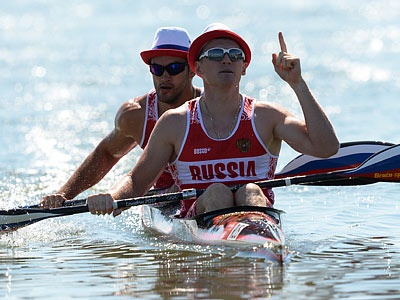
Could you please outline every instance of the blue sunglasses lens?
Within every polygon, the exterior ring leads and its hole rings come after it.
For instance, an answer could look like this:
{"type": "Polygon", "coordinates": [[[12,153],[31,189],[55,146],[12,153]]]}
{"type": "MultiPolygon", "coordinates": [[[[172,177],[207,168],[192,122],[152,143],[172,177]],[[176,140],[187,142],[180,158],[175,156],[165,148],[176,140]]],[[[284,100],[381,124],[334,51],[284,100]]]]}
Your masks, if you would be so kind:
{"type": "Polygon", "coordinates": [[[173,76],[178,74],[184,71],[185,67],[186,67],[187,63],[172,63],[165,66],[164,66],[157,64],[151,64],[150,67],[150,72],[155,75],[158,76],[162,76],[165,70],[166,71],[167,71],[169,75],[173,76]]]}

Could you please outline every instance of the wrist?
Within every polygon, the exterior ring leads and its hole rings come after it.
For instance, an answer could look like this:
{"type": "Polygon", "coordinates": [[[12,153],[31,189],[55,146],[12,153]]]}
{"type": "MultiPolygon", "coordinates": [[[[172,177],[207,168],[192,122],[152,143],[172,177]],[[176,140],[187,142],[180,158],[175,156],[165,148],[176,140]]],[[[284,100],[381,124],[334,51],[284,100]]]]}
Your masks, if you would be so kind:
{"type": "Polygon", "coordinates": [[[74,198],[75,197],[68,197],[70,196],[66,193],[68,192],[62,191],[60,191],[60,190],[56,192],[57,195],[62,197],[66,200],[70,200],[74,198]]]}
{"type": "Polygon", "coordinates": [[[308,91],[308,87],[305,81],[301,76],[300,79],[298,81],[290,83],[289,85],[291,86],[294,91],[298,90],[299,91],[307,89],[308,91]]]}

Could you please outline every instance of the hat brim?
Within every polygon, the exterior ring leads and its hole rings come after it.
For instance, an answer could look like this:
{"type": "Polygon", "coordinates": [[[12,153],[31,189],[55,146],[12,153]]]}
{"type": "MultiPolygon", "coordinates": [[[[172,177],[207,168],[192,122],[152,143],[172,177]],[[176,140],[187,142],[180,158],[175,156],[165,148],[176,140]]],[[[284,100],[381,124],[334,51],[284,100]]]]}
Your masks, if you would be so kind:
{"type": "Polygon", "coordinates": [[[193,41],[190,47],[188,57],[188,62],[190,67],[193,72],[195,72],[195,63],[198,59],[200,50],[204,47],[205,44],[211,40],[221,38],[226,38],[231,39],[238,43],[240,47],[244,52],[245,56],[245,62],[250,63],[251,59],[251,52],[250,48],[246,42],[237,34],[231,31],[227,30],[223,30],[213,30],[202,34],[193,41]]]}
{"type": "Polygon", "coordinates": [[[170,56],[179,57],[187,59],[188,52],[180,50],[166,49],[158,49],[154,50],[150,50],[142,51],[140,54],[142,59],[146,64],[150,65],[151,61],[152,58],[160,56],[170,56]]]}

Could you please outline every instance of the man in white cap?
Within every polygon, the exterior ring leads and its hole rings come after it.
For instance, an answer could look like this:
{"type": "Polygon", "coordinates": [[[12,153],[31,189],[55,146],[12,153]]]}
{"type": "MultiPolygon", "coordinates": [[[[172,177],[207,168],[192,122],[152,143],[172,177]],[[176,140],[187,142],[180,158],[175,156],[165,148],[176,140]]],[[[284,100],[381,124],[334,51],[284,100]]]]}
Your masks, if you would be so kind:
{"type": "MultiPolygon", "coordinates": [[[[187,62],[187,56],[191,41],[188,33],[185,29],[178,27],[162,27],[156,31],[151,49],[140,53],[142,59],[149,67],[153,77],[154,89],[143,95],[127,101],[119,108],[115,118],[115,127],[97,146],[82,163],[68,180],[55,194],[43,197],[42,202],[43,207],[60,207],[65,200],[70,199],[99,182],[124,155],[138,145],[142,148],[146,146],[151,132],[160,116],[169,109],[178,107],[186,101],[200,95],[201,90],[191,84],[195,74],[190,69],[187,62]]],[[[174,182],[169,171],[165,169],[153,187],[163,190],[171,187],[174,182]]]]}
{"type": "Polygon", "coordinates": [[[238,205],[272,206],[274,202],[272,190],[263,190],[252,182],[273,179],[282,140],[299,152],[318,157],[329,157],[337,152],[339,145],[335,132],[325,113],[312,95],[301,75],[300,60],[287,52],[283,36],[279,32],[280,54],[272,54],[272,62],[277,73],[294,91],[302,108],[305,121],[297,118],[283,108],[273,103],[260,102],[239,92],[240,79],[245,74],[251,60],[251,51],[244,39],[224,25],[217,23],[207,27],[205,32],[195,39],[190,47],[188,59],[190,67],[202,78],[204,85],[204,94],[176,109],[170,110],[162,116],[154,129],[148,144],[132,171],[113,187],[110,193],[91,196],[87,199],[90,213],[104,214],[113,212],[114,216],[121,212],[112,208],[113,200],[141,196],[146,192],[165,164],[169,163],[176,183],[180,189],[194,188],[206,190],[199,198],[181,202],[187,204],[181,206],[181,217],[189,217],[201,213],[238,205]],[[242,185],[236,193],[232,193],[229,186],[242,185]]]}

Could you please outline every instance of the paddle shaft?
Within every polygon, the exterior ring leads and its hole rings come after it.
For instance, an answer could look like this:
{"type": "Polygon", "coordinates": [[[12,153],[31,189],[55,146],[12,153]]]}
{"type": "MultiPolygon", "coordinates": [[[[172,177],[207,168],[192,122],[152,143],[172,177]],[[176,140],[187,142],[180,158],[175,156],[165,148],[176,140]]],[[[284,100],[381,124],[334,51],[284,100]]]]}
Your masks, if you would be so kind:
{"type": "MultiPolygon", "coordinates": [[[[342,181],[352,179],[360,179],[356,182],[364,184],[380,181],[385,181],[396,182],[400,181],[400,145],[393,145],[371,156],[356,168],[346,170],[342,170],[325,173],[290,177],[278,179],[255,182],[262,188],[270,188],[302,184],[336,181],[342,181]]],[[[115,208],[121,208],[139,205],[152,204],[163,202],[177,201],[200,196],[204,191],[190,189],[182,192],[148,196],[134,198],[116,201],[115,208]]],[[[64,206],[82,205],[86,205],[86,198],[79,200],[74,200],[66,201],[64,206]]],[[[238,185],[230,188],[235,192],[242,186],[238,185]]]]}
{"type": "MultiPolygon", "coordinates": [[[[356,168],[342,171],[338,171],[319,174],[290,177],[279,179],[256,182],[261,188],[269,188],[285,186],[296,184],[304,184],[312,182],[320,182],[334,180],[341,180],[351,178],[361,178],[367,180],[396,182],[400,182],[400,145],[396,145],[383,150],[373,155],[356,168]]],[[[0,211],[0,228],[3,232],[11,231],[47,218],[69,215],[88,211],[85,198],[81,200],[72,200],[75,205],[78,203],[81,205],[75,206],[66,202],[66,207],[51,209],[41,209],[37,207],[19,208],[6,211],[0,211]]],[[[114,208],[125,208],[140,205],[183,200],[200,196],[205,191],[190,189],[182,192],[140,197],[115,201],[114,208]]],[[[234,192],[242,186],[241,185],[231,187],[234,192]]]]}
{"type": "MultiPolygon", "coordinates": [[[[181,192],[163,194],[161,195],[157,195],[147,196],[118,200],[114,202],[114,208],[123,208],[142,205],[148,205],[166,202],[172,202],[198,197],[205,191],[203,190],[188,189],[181,192]]],[[[270,188],[294,185],[297,184],[302,184],[327,180],[340,180],[344,178],[338,175],[338,172],[331,172],[333,173],[308,175],[292,177],[281,179],[277,179],[265,181],[254,182],[262,188],[270,188]]],[[[85,206],[87,199],[79,199],[75,200],[69,200],[64,202],[64,207],[85,206]]],[[[242,185],[231,186],[231,191],[236,192],[242,185]]]]}
{"type": "MultiPolygon", "coordinates": [[[[275,180],[270,183],[266,183],[261,187],[265,188],[290,185],[299,183],[313,185],[322,185],[326,186],[331,185],[339,185],[343,186],[348,185],[361,185],[374,183],[379,181],[379,179],[352,178],[338,177],[331,175],[331,173],[323,178],[322,176],[312,177],[304,177],[303,175],[311,176],[315,174],[324,175],[327,173],[342,170],[346,170],[357,167],[372,155],[383,150],[393,146],[393,143],[377,141],[354,141],[341,143],[339,151],[332,157],[324,159],[314,157],[302,154],[296,157],[291,161],[279,172],[275,174],[275,178],[285,180],[281,181],[275,180]],[[303,176],[292,180],[293,183],[288,182],[285,178],[303,176]]],[[[86,199],[65,200],[64,206],[86,205],[86,199]]],[[[162,193],[163,189],[154,189],[147,192],[146,196],[158,195],[162,193]]],[[[159,202],[163,202],[165,198],[160,198],[159,202]]],[[[159,201],[151,198],[149,201],[159,201]]],[[[140,201],[148,201],[142,198],[140,201]]]]}

